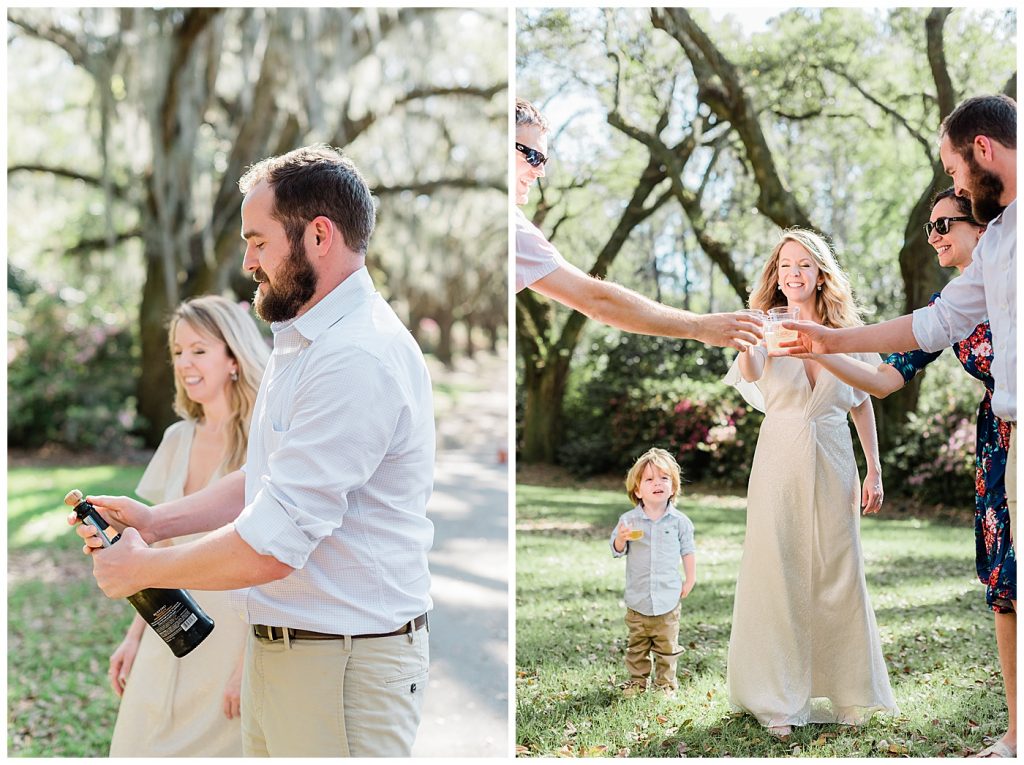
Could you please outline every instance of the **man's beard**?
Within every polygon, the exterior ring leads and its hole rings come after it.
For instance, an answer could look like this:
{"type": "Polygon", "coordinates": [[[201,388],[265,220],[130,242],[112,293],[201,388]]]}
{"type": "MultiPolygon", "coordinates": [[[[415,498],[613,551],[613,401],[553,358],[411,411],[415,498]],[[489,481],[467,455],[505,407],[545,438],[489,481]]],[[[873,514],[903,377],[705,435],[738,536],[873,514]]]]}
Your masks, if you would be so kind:
{"type": "Polygon", "coordinates": [[[1004,192],[1004,185],[1002,181],[997,175],[981,168],[972,154],[968,153],[965,158],[969,169],[968,179],[970,184],[969,197],[972,207],[972,215],[980,224],[988,224],[1003,211],[1004,207],[999,201],[1004,192]]]}
{"type": "Polygon", "coordinates": [[[319,279],[308,259],[304,244],[300,242],[291,245],[288,256],[275,280],[277,284],[271,285],[261,268],[254,273],[254,278],[267,284],[262,290],[257,286],[254,297],[254,307],[258,316],[267,322],[279,322],[293,319],[315,293],[319,279]]]}

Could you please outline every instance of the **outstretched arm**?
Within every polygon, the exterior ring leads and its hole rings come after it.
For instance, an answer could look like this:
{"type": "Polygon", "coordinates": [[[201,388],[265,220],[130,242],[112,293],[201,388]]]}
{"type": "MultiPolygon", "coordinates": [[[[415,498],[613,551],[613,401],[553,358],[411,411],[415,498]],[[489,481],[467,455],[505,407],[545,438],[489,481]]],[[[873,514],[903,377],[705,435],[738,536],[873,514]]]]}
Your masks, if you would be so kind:
{"type": "Polygon", "coordinates": [[[831,372],[834,376],[853,387],[866,392],[875,397],[881,399],[902,388],[905,384],[903,376],[889,364],[883,363],[875,367],[868,363],[844,354],[824,354],[813,356],[814,360],[831,372]]]}
{"type": "Polygon", "coordinates": [[[883,491],[876,426],[871,399],[867,397],[862,403],[851,410],[851,415],[865,455],[867,470],[863,484],[862,493],[862,506],[864,514],[877,513],[881,508],[883,497],[883,491]]]}
{"type": "Polygon", "coordinates": [[[913,332],[913,316],[909,314],[882,323],[851,328],[829,328],[812,322],[802,321],[795,322],[787,321],[782,323],[785,328],[798,330],[798,340],[780,342],[778,351],[772,351],[771,355],[831,354],[840,353],[867,352],[889,353],[910,351],[921,347],[913,332]]]}
{"type": "Polygon", "coordinates": [[[758,341],[761,336],[761,328],[757,321],[742,314],[727,313],[700,315],[661,304],[620,285],[594,278],[570,264],[566,264],[531,285],[532,289],[584,314],[593,320],[633,333],[700,340],[711,345],[741,349],[758,341]]]}

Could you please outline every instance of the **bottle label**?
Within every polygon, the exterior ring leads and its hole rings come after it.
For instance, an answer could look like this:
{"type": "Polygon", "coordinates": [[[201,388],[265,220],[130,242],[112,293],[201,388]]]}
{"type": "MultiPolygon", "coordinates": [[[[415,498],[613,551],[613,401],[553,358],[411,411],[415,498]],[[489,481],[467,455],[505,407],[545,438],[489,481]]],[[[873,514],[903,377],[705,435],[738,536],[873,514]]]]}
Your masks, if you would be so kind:
{"type": "Polygon", "coordinates": [[[162,607],[156,611],[150,624],[165,642],[169,642],[179,633],[187,630],[196,623],[198,617],[181,603],[176,602],[162,607]]]}

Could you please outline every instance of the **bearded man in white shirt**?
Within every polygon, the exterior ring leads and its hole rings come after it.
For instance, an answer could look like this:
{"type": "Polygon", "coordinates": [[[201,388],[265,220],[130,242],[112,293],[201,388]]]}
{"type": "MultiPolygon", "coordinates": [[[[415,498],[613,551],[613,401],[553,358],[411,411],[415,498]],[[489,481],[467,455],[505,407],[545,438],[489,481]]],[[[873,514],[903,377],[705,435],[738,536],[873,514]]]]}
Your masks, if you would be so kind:
{"type": "Polygon", "coordinates": [[[374,289],[364,262],[376,215],[369,187],[353,164],[328,146],[311,146],[257,163],[242,177],[242,236],[246,243],[243,266],[258,281],[254,308],[273,327],[274,347],[254,408],[246,465],[206,489],[176,501],[149,507],[125,497],[91,496],[91,501],[123,534],[118,544],[101,551],[92,526],[79,525],[100,588],[111,598],[123,598],[147,587],[233,590],[242,615],[253,626],[247,646],[241,705],[244,751],[247,756],[409,756],[418,726],[428,673],[426,614],[431,608],[427,555],[434,533],[424,511],[432,489],[435,439],[430,379],[420,349],[390,307],[374,289]],[[146,543],[201,531],[213,532],[194,543],[151,549],[146,543]]]}
{"type": "Polygon", "coordinates": [[[1016,525],[1016,371],[1017,342],[1016,323],[1016,101],[1002,94],[968,98],[946,117],[940,128],[940,156],[946,171],[953,179],[955,194],[970,199],[975,220],[988,226],[973,252],[971,266],[947,284],[934,304],[893,320],[874,325],[836,330],[806,322],[784,322],[785,326],[799,330],[798,340],[782,344],[781,355],[877,351],[881,353],[902,352],[918,348],[934,352],[966,338],[985,318],[990,322],[994,348],[992,367],[995,389],[992,404],[995,415],[1013,423],[1006,472],[1006,485],[1011,533],[1016,525]]]}

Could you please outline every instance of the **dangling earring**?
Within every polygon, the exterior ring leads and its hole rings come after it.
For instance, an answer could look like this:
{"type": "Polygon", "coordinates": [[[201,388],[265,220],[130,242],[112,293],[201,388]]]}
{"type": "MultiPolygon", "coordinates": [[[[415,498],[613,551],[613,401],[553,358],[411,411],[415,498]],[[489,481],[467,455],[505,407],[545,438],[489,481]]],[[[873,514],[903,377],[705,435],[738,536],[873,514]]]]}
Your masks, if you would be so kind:
{"type": "Polygon", "coordinates": [[[817,287],[817,289],[820,293],[822,289],[822,285],[820,283],[817,287]]]}
{"type": "Polygon", "coordinates": [[[238,374],[237,370],[233,370],[230,375],[230,379],[231,379],[233,383],[238,381],[238,374]]]}

